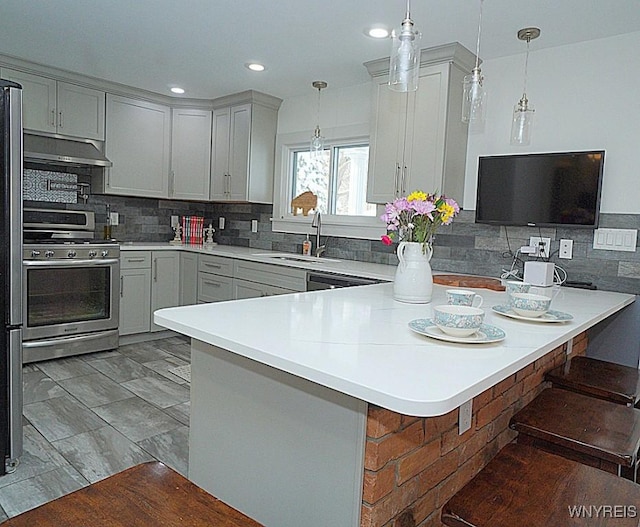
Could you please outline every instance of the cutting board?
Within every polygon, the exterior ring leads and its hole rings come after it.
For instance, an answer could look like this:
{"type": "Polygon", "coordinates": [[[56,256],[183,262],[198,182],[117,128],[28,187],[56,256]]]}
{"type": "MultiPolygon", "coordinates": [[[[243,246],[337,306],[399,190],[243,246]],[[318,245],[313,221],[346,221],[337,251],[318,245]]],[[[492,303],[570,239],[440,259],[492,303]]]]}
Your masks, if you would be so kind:
{"type": "Polygon", "coordinates": [[[467,275],[437,274],[433,274],[433,282],[440,285],[456,287],[477,288],[483,288],[498,291],[504,291],[505,289],[500,280],[495,278],[473,276],[467,275]]]}

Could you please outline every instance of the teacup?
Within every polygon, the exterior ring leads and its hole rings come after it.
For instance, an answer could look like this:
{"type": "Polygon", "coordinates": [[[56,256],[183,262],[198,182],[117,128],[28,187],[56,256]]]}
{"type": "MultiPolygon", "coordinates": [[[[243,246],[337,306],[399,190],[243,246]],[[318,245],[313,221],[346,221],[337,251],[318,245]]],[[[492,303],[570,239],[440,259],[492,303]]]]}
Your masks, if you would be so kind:
{"type": "Polygon", "coordinates": [[[457,305],[466,306],[481,307],[483,300],[482,296],[479,295],[472,291],[463,289],[449,289],[445,291],[448,305],[457,305]]]}
{"type": "Polygon", "coordinates": [[[433,307],[434,316],[433,320],[437,327],[446,334],[456,337],[467,337],[478,331],[483,322],[485,314],[484,311],[476,307],[447,304],[433,307]]]}
{"type": "Polygon", "coordinates": [[[506,294],[510,295],[514,293],[529,293],[532,284],[524,282],[511,280],[504,283],[506,290],[506,294]]]}
{"type": "Polygon", "coordinates": [[[510,295],[510,306],[513,311],[520,316],[534,318],[542,316],[549,310],[552,299],[551,297],[530,293],[514,293],[510,295]]]}

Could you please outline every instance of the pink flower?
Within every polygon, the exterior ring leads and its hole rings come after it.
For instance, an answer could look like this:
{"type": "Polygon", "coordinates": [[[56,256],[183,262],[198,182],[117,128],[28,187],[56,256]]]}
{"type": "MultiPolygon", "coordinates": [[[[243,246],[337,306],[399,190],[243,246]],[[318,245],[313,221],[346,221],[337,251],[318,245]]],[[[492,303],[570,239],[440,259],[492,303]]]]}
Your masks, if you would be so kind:
{"type": "Polygon", "coordinates": [[[383,244],[388,246],[392,244],[392,239],[387,235],[382,235],[381,238],[381,240],[383,244]]]}

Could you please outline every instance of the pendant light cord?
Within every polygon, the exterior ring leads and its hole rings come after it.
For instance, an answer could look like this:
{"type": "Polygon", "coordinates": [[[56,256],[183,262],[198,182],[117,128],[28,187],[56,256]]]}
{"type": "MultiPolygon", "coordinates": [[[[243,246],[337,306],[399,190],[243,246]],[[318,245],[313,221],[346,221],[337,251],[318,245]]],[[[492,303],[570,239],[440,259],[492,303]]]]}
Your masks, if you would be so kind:
{"type": "Polygon", "coordinates": [[[526,99],[527,78],[528,76],[528,62],[529,58],[530,42],[530,37],[527,37],[526,42],[527,42],[527,46],[525,62],[524,75],[523,93],[523,97],[526,99]]]}
{"type": "Polygon", "coordinates": [[[479,54],[481,34],[482,17],[483,5],[483,0],[480,0],[480,7],[478,27],[477,40],[476,49],[476,53],[475,70],[478,70],[479,66],[479,54]]]}

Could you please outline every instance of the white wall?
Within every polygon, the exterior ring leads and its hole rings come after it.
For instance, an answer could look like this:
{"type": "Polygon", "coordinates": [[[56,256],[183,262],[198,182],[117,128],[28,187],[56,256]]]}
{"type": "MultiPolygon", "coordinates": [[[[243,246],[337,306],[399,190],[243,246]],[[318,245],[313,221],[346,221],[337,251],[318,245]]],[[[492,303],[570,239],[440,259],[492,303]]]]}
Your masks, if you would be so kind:
{"type": "MultiPolygon", "coordinates": [[[[640,64],[637,53],[640,43],[640,32],[630,34],[573,45],[535,51],[535,40],[531,44],[527,94],[536,111],[531,144],[525,147],[509,145],[512,110],[522,94],[524,71],[524,54],[484,62],[482,67],[489,96],[487,121],[484,133],[469,136],[465,181],[464,209],[475,209],[478,156],[510,153],[606,149],[601,213],[640,213],[640,85],[640,64]]],[[[545,38],[543,29],[540,39],[545,38]]]]}
{"type": "MultiPolygon", "coordinates": [[[[487,121],[484,134],[470,134],[466,166],[464,209],[475,210],[475,199],[478,156],[527,152],[563,151],[597,149],[606,149],[601,211],[605,213],[640,213],[640,75],[640,62],[636,54],[640,46],[640,32],[572,45],[536,51],[535,40],[531,45],[527,94],[536,111],[531,145],[524,147],[510,146],[509,139],[513,106],[522,95],[525,45],[517,41],[514,46],[521,45],[524,53],[485,62],[482,67],[489,96],[487,121]]],[[[328,78],[329,87],[322,91],[320,126],[329,128],[346,125],[369,123],[371,87],[368,83],[338,90],[332,88],[328,78]]],[[[279,113],[278,134],[306,131],[311,135],[317,119],[317,92],[310,86],[310,95],[284,100],[279,113]]]]}

